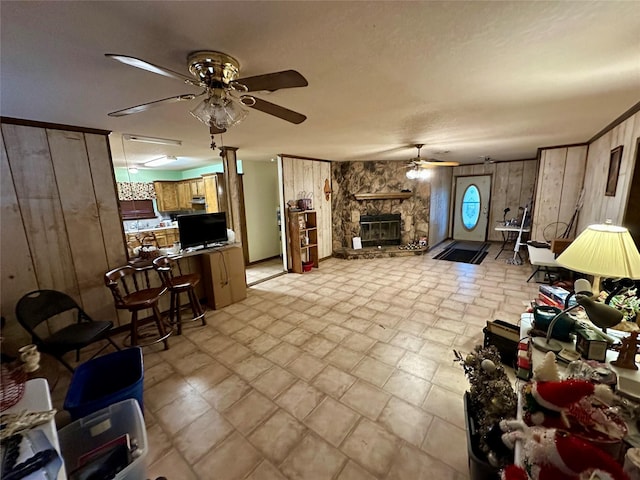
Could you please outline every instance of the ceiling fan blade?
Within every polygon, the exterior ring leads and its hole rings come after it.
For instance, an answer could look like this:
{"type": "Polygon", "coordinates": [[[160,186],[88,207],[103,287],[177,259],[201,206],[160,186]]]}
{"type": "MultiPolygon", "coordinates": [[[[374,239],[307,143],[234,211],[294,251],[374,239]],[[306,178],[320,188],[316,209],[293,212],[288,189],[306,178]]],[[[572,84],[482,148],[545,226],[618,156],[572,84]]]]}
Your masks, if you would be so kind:
{"type": "Polygon", "coordinates": [[[422,167],[423,166],[446,166],[451,167],[460,166],[459,162],[452,161],[430,160],[423,160],[420,162],[422,167]]]}
{"type": "Polygon", "coordinates": [[[287,70],[284,71],[244,78],[236,80],[236,82],[246,86],[249,91],[274,91],[285,88],[303,87],[308,86],[307,79],[298,72],[294,70],[287,70]]]}
{"type": "Polygon", "coordinates": [[[125,64],[148,71],[154,73],[176,79],[180,80],[184,82],[197,85],[198,83],[192,78],[175,71],[156,65],[135,57],[124,55],[107,53],[105,56],[125,64]]]}
{"type": "Polygon", "coordinates": [[[210,134],[212,135],[225,133],[227,131],[226,128],[222,128],[222,129],[219,128],[214,125],[210,125],[210,134]]]}
{"type": "Polygon", "coordinates": [[[184,94],[176,96],[154,101],[142,104],[124,109],[108,113],[108,116],[115,117],[119,117],[137,113],[145,111],[157,106],[169,103],[174,103],[182,101],[195,99],[197,95],[193,94],[184,94]]]}
{"type": "Polygon", "coordinates": [[[258,98],[255,98],[255,104],[250,107],[252,108],[277,117],[295,124],[299,124],[305,121],[307,117],[304,115],[258,98]]]}

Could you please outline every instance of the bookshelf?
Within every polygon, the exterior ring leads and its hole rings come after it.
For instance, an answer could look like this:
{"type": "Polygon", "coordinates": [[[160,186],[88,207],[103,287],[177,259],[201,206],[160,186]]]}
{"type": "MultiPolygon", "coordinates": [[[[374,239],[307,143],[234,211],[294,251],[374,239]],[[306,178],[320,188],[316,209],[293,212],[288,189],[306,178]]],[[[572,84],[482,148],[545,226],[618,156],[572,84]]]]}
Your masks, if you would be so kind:
{"type": "Polygon", "coordinates": [[[312,210],[300,211],[288,211],[288,225],[289,241],[291,261],[290,269],[295,273],[303,273],[303,262],[313,262],[313,267],[318,268],[318,243],[317,220],[316,212],[312,210]]]}

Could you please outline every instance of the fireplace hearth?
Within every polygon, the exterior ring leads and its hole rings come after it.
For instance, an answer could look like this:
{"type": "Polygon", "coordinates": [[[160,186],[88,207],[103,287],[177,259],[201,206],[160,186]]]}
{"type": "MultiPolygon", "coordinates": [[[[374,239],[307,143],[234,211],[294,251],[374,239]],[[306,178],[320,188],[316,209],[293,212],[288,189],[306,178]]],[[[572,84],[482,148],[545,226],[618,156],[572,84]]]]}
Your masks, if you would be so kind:
{"type": "Polygon", "coordinates": [[[381,214],[379,215],[364,215],[360,216],[360,235],[363,247],[379,246],[384,245],[401,245],[401,214],[381,214]]]}

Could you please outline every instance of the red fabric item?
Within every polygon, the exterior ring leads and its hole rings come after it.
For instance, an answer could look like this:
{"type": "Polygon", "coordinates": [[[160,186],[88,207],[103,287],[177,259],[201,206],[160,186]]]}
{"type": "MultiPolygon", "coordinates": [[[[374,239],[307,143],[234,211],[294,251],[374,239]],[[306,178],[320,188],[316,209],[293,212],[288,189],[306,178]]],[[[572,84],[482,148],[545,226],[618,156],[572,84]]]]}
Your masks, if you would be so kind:
{"type": "Polygon", "coordinates": [[[588,395],[594,394],[594,386],[591,382],[583,380],[570,379],[561,381],[537,382],[533,384],[531,392],[534,398],[541,406],[550,410],[561,411],[576,402],[588,395]]]}

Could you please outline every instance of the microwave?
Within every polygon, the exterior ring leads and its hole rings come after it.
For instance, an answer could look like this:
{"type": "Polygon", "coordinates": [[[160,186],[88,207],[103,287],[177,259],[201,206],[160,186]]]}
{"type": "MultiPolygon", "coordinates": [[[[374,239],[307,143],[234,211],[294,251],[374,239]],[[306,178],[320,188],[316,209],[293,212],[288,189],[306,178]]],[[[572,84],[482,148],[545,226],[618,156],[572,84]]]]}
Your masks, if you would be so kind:
{"type": "Polygon", "coordinates": [[[194,196],[192,199],[192,204],[205,204],[205,197],[203,196],[194,196]]]}

